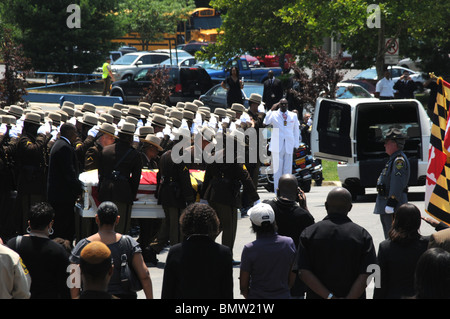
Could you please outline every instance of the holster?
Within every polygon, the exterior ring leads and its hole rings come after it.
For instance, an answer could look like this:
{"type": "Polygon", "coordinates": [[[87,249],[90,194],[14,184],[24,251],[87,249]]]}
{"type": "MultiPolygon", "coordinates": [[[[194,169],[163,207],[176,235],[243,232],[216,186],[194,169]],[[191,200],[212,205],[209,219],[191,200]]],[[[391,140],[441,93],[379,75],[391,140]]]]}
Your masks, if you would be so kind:
{"type": "Polygon", "coordinates": [[[382,196],[387,196],[387,192],[386,185],[382,184],[377,184],[376,188],[379,195],[382,196]]]}

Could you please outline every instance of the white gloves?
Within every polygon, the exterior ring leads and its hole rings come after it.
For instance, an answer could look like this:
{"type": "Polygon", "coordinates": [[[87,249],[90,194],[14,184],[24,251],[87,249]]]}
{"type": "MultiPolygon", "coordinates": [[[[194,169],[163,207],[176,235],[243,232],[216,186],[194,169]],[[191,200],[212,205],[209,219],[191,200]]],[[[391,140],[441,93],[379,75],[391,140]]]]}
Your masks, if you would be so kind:
{"type": "Polygon", "coordinates": [[[94,138],[97,136],[98,132],[98,126],[93,126],[88,132],[88,136],[92,136],[94,138]]]}
{"type": "Polygon", "coordinates": [[[56,140],[58,136],[59,132],[58,130],[55,130],[51,132],[52,137],[51,140],[52,141],[56,140]]]}
{"type": "Polygon", "coordinates": [[[48,123],[44,123],[46,124],[40,126],[37,132],[38,134],[42,134],[47,135],[45,134],[50,133],[51,129],[51,124],[47,122],[48,123]]]}
{"type": "Polygon", "coordinates": [[[388,206],[386,206],[385,209],[386,214],[393,214],[394,212],[394,207],[388,206]]]}
{"type": "Polygon", "coordinates": [[[0,135],[4,135],[6,133],[7,129],[6,125],[2,124],[0,126],[0,135]]]}

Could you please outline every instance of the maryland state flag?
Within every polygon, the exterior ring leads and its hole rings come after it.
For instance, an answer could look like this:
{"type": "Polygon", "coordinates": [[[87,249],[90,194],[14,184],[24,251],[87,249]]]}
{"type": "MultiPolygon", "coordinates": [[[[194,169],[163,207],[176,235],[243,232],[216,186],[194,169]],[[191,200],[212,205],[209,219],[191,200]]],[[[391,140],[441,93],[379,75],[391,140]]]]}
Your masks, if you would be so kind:
{"type": "Polygon", "coordinates": [[[438,86],[432,121],[428,162],[425,197],[425,208],[426,212],[438,220],[450,225],[450,132],[450,121],[449,117],[450,113],[450,84],[445,81],[441,78],[437,78],[437,84],[438,86]]]}

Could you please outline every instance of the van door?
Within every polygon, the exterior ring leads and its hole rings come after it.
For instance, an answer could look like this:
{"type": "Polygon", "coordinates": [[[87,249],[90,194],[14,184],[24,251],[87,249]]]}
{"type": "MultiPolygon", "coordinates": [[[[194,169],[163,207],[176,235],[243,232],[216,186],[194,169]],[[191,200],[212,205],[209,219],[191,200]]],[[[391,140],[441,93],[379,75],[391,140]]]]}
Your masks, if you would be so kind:
{"type": "Polygon", "coordinates": [[[315,113],[313,121],[313,128],[311,134],[311,150],[315,157],[329,160],[349,162],[353,159],[352,148],[352,140],[350,135],[351,125],[351,106],[345,102],[322,98],[319,98],[316,103],[315,113]]]}

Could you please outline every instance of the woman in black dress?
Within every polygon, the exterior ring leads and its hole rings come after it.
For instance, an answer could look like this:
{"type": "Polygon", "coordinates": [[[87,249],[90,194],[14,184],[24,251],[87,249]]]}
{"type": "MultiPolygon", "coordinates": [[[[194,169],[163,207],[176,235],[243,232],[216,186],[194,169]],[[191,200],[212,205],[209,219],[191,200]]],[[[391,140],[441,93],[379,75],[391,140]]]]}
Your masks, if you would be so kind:
{"type": "Polygon", "coordinates": [[[235,103],[243,104],[243,98],[242,93],[243,83],[241,79],[240,81],[239,74],[239,70],[237,66],[233,66],[230,71],[230,75],[220,84],[227,92],[227,104],[228,108],[231,108],[232,104],[235,103]]]}

